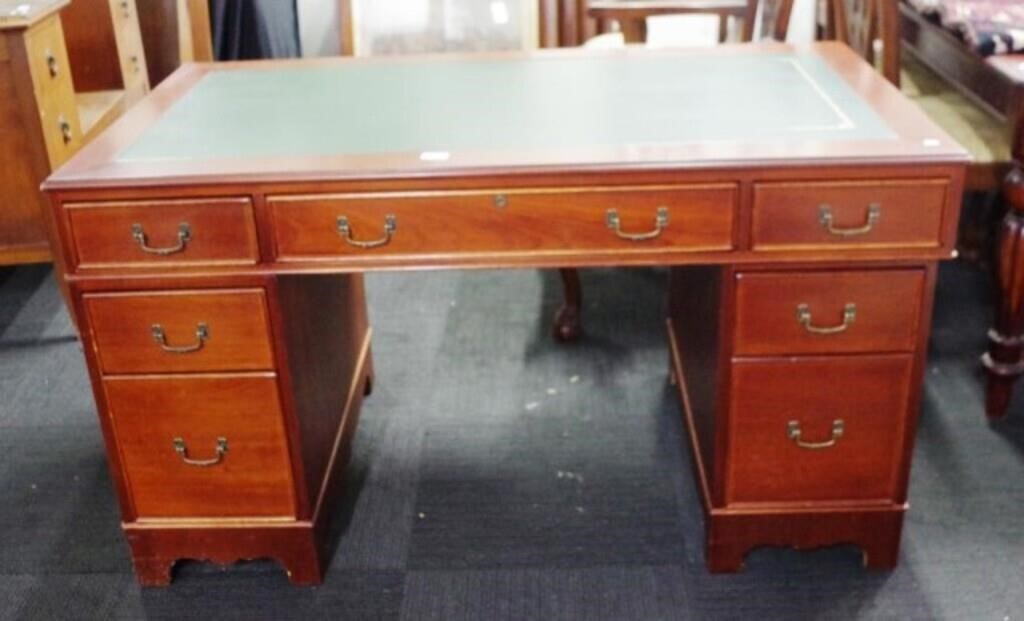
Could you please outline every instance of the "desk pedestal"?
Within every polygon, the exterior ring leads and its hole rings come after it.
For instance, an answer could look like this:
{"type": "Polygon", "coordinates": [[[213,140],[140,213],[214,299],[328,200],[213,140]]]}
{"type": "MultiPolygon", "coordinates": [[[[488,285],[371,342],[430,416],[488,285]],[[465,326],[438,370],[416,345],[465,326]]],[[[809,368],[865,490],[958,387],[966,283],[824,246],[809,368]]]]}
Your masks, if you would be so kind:
{"type": "Polygon", "coordinates": [[[907,480],[917,414],[926,335],[934,283],[934,267],[906,265],[835,271],[714,267],[673,269],[668,325],[673,381],[678,387],[706,517],[707,563],[712,572],[739,571],[746,553],[762,545],[808,549],[841,544],[859,545],[869,568],[891,568],[896,566],[906,500],[907,480]],[[902,312],[878,300],[904,288],[902,312]]]}

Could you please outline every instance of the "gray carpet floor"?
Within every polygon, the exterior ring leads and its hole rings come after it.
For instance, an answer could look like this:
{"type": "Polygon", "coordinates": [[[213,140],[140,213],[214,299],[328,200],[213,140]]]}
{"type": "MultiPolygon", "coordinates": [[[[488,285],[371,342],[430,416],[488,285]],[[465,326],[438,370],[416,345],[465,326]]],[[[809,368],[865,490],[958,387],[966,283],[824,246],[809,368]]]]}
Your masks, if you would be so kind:
{"type": "Polygon", "coordinates": [[[990,314],[988,277],[970,266],[954,263],[943,266],[900,567],[892,572],[865,572],[857,549],[841,547],[811,552],[765,549],[750,554],[743,574],[709,576],[703,563],[701,514],[675,396],[666,384],[667,358],[663,325],[665,274],[654,270],[596,270],[584,272],[587,337],[575,346],[556,346],[547,333],[561,290],[555,273],[532,271],[389,274],[368,276],[378,378],[374,394],[365,404],[344,500],[335,522],[336,548],[323,586],[295,589],[272,562],[253,562],[224,569],[197,563],[180,564],[171,589],[141,589],[134,583],[80,350],[47,267],[0,270],[0,617],[7,619],[381,619],[592,620],[758,618],[1020,619],[1024,613],[1024,397],[1017,398],[1010,419],[990,426],[982,416],[983,378],[977,364],[990,314]]]}

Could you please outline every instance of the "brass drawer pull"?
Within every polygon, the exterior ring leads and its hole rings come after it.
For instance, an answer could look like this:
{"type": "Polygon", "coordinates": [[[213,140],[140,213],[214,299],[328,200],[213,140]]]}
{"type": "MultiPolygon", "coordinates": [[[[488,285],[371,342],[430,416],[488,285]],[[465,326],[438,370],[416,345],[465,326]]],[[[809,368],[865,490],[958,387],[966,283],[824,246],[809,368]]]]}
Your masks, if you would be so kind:
{"type": "Polygon", "coordinates": [[[868,208],[865,224],[859,227],[847,228],[840,228],[835,226],[831,206],[824,204],[819,206],[819,223],[824,227],[826,231],[832,235],[840,237],[849,237],[862,236],[871,232],[880,220],[881,210],[881,206],[876,203],[871,203],[868,208]]]}
{"type": "Polygon", "coordinates": [[[178,243],[174,246],[161,248],[149,247],[147,237],[141,224],[131,224],[132,236],[141,249],[147,253],[161,256],[165,256],[178,253],[184,251],[187,245],[192,239],[190,227],[187,222],[181,222],[179,226],[177,235],[178,239],[178,243]]]}
{"type": "Polygon", "coordinates": [[[72,127],[62,114],[58,119],[58,124],[64,144],[68,144],[72,141],[73,137],[72,127]]]}
{"type": "Polygon", "coordinates": [[[184,463],[190,466],[201,467],[210,467],[220,464],[223,460],[228,450],[228,442],[226,438],[222,437],[217,438],[217,445],[215,451],[215,457],[203,460],[197,459],[193,459],[188,456],[188,449],[183,438],[179,437],[174,437],[173,442],[174,449],[178,454],[184,463]]]}
{"type": "Polygon", "coordinates": [[[799,304],[797,307],[797,318],[802,327],[809,333],[821,335],[830,335],[844,332],[849,329],[856,319],[856,304],[852,303],[848,303],[844,306],[842,323],[835,326],[824,327],[814,326],[812,323],[812,317],[810,308],[808,304],[799,304]]]}
{"type": "Polygon", "coordinates": [[[830,448],[836,445],[838,441],[844,434],[845,428],[845,422],[841,419],[837,419],[833,421],[831,439],[819,442],[808,442],[801,439],[801,427],[799,422],[795,420],[789,421],[787,425],[787,437],[802,449],[815,450],[830,448]]]}
{"type": "Polygon", "coordinates": [[[57,77],[59,73],[59,66],[58,62],[56,58],[50,50],[46,50],[45,54],[45,58],[48,70],[51,77],[57,77]]]}
{"type": "Polygon", "coordinates": [[[208,326],[204,323],[198,323],[196,329],[196,344],[185,346],[168,346],[165,332],[160,324],[152,324],[151,331],[154,340],[164,352],[175,354],[186,354],[200,351],[204,346],[209,337],[209,331],[208,326]]]}
{"type": "Polygon", "coordinates": [[[357,248],[366,249],[370,249],[384,246],[390,242],[397,227],[397,221],[394,215],[389,214],[385,216],[384,229],[384,236],[378,239],[367,241],[361,241],[353,239],[350,225],[347,216],[338,216],[336,225],[338,234],[350,245],[357,248]]]}
{"type": "Polygon", "coordinates": [[[606,223],[609,229],[613,230],[619,238],[635,242],[651,240],[660,236],[662,232],[669,225],[669,213],[667,207],[659,207],[656,212],[655,227],[653,230],[645,233],[627,233],[622,231],[620,219],[618,212],[614,209],[608,209],[606,216],[606,223]]]}

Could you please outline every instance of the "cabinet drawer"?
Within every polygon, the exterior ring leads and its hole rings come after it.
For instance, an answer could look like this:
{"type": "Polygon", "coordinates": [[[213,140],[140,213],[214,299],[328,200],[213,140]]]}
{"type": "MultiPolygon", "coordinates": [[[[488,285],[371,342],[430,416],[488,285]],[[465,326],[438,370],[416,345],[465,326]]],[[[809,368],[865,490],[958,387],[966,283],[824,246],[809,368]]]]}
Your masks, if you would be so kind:
{"type": "Polygon", "coordinates": [[[101,369],[106,374],[271,370],[274,366],[265,298],[262,290],[196,291],[87,295],[84,299],[90,327],[95,341],[101,369]]]}
{"type": "Polygon", "coordinates": [[[577,191],[518,190],[512,191],[274,197],[268,200],[274,223],[276,254],[283,259],[400,255],[584,250],[601,251],[726,251],[732,249],[737,191],[734,185],[584,189],[577,191]],[[644,239],[624,239],[630,235],[644,239]]]}
{"type": "Polygon", "coordinates": [[[104,379],[104,388],[123,469],[138,518],[200,518],[263,516],[293,517],[295,513],[294,489],[276,379],[270,376],[202,376],[149,379],[104,379]]]}
{"type": "Polygon", "coordinates": [[[259,256],[252,207],[248,198],[102,203],[66,204],[78,267],[83,269],[111,267],[153,267],[166,266],[255,264],[259,256]]]}
{"type": "Polygon", "coordinates": [[[760,183],[755,186],[752,226],[753,250],[861,249],[899,247],[940,247],[942,240],[942,218],[948,184],[947,179],[910,181],[863,181],[839,183],[760,183]]]}
{"type": "Polygon", "coordinates": [[[45,144],[51,168],[56,168],[73,155],[82,144],[82,134],[79,122],[72,76],[59,15],[55,14],[27,30],[25,34],[26,52],[45,144]]]}
{"type": "Polygon", "coordinates": [[[737,276],[736,307],[735,355],[743,356],[820,353],[912,351],[916,348],[925,275],[921,269],[898,270],[761,273],[742,273],[737,276]]]}
{"type": "Polygon", "coordinates": [[[729,503],[892,500],[896,494],[897,476],[902,455],[913,362],[910,354],[746,361],[733,363],[729,421],[727,497],[729,503]]]}

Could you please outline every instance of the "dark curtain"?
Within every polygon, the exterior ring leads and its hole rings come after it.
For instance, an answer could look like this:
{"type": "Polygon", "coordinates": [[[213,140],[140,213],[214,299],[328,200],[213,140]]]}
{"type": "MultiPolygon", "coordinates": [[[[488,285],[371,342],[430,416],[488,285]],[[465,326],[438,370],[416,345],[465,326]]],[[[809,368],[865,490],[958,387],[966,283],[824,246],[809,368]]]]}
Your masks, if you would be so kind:
{"type": "Polygon", "coordinates": [[[216,60],[232,60],[297,57],[301,55],[296,4],[295,0],[209,0],[213,48],[216,60]]]}

